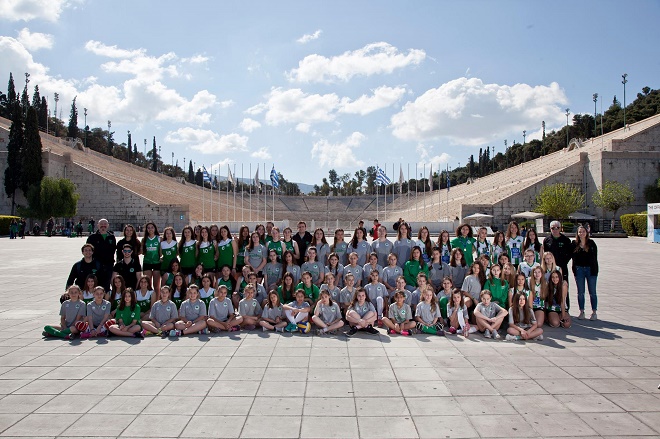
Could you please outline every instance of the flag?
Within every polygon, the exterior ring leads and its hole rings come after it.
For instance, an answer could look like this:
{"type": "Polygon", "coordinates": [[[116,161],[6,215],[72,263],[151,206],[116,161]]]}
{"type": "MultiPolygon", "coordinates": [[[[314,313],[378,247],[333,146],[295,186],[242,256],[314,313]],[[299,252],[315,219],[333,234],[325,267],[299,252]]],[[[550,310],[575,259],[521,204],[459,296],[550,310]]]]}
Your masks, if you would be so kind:
{"type": "Polygon", "coordinates": [[[450,176],[449,169],[447,166],[447,191],[451,190],[450,189],[450,176]]]}
{"type": "Polygon", "coordinates": [[[377,166],[376,183],[378,185],[386,185],[391,183],[391,180],[380,167],[377,166]]]}
{"type": "Polygon", "coordinates": [[[428,185],[431,191],[433,190],[433,178],[432,163],[430,166],[430,169],[431,167],[428,181],[428,185]]]}
{"type": "Polygon", "coordinates": [[[259,168],[257,165],[257,169],[256,173],[254,177],[253,184],[258,188],[260,188],[260,183],[261,185],[259,178],[259,168]]]}
{"type": "Polygon", "coordinates": [[[274,164],[273,166],[270,174],[270,178],[273,188],[279,188],[279,181],[277,173],[275,169],[274,168],[274,164]]]}
{"type": "Polygon", "coordinates": [[[398,182],[400,187],[400,188],[399,192],[402,193],[402,188],[404,181],[404,177],[401,164],[400,165],[400,174],[398,182]]]}
{"type": "Polygon", "coordinates": [[[228,181],[233,185],[235,185],[235,181],[234,177],[231,172],[229,165],[228,166],[228,181]]]}
{"type": "Polygon", "coordinates": [[[206,182],[211,182],[211,180],[210,176],[205,167],[204,165],[203,167],[203,181],[206,182]]]}

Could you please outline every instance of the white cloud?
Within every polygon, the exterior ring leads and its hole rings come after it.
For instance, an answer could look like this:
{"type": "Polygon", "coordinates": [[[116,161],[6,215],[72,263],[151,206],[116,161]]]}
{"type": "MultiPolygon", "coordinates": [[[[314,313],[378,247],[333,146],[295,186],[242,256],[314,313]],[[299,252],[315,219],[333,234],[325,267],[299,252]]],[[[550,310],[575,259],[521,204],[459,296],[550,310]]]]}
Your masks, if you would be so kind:
{"type": "Polygon", "coordinates": [[[437,170],[445,167],[442,165],[446,165],[451,157],[448,153],[442,153],[438,155],[433,155],[433,151],[434,147],[425,145],[420,143],[416,148],[416,152],[419,158],[418,166],[425,166],[432,165],[432,169],[437,170]]]}
{"type": "Polygon", "coordinates": [[[537,126],[543,119],[550,125],[560,125],[563,117],[562,108],[567,102],[567,98],[558,84],[553,82],[548,86],[532,86],[525,84],[506,85],[492,84],[484,84],[479,78],[459,78],[444,84],[437,88],[428,90],[414,101],[406,103],[400,112],[391,117],[391,126],[394,134],[398,139],[421,141],[430,139],[447,138],[453,142],[472,146],[479,145],[498,138],[505,133],[526,129],[531,126],[537,126]]]}
{"type": "Polygon", "coordinates": [[[54,37],[49,34],[34,32],[35,33],[30,32],[28,28],[23,28],[19,33],[17,39],[27,50],[34,51],[41,49],[51,49],[53,45],[54,41],[54,37]]]}
{"type": "Polygon", "coordinates": [[[54,22],[58,20],[63,8],[66,4],[66,0],[0,0],[0,18],[10,21],[17,21],[21,20],[26,21],[37,19],[54,22]]]}
{"type": "Polygon", "coordinates": [[[306,94],[300,89],[293,89],[285,90],[281,88],[272,89],[265,105],[266,110],[265,119],[267,124],[276,126],[285,123],[311,123],[332,121],[335,117],[333,113],[341,103],[339,97],[334,93],[322,95],[316,94],[306,94]]]}
{"type": "Polygon", "coordinates": [[[244,118],[240,124],[241,125],[239,125],[242,130],[246,132],[251,132],[256,129],[260,127],[261,127],[261,123],[253,119],[249,118],[244,118]]]}
{"type": "Polygon", "coordinates": [[[226,101],[221,101],[219,104],[222,109],[225,109],[230,107],[234,105],[236,103],[232,100],[224,100],[226,101]]]}
{"type": "Polygon", "coordinates": [[[147,51],[144,49],[137,49],[133,50],[119,49],[116,45],[110,46],[98,41],[90,40],[85,45],[86,50],[97,55],[111,58],[128,59],[144,56],[147,51]]]}
{"type": "Polygon", "coordinates": [[[346,167],[353,168],[357,166],[363,166],[364,162],[356,158],[354,154],[354,150],[359,148],[361,144],[367,137],[359,132],[354,132],[342,142],[334,144],[325,139],[322,139],[315,143],[311,151],[312,158],[318,162],[322,166],[327,166],[333,168],[342,168],[346,167]]]}
{"type": "Polygon", "coordinates": [[[260,159],[265,160],[269,159],[272,157],[267,147],[263,147],[259,149],[258,150],[251,153],[251,157],[260,159]]]}
{"type": "Polygon", "coordinates": [[[206,56],[200,55],[195,55],[189,58],[182,58],[181,61],[185,63],[196,64],[202,64],[208,62],[210,58],[206,56]]]}
{"type": "Polygon", "coordinates": [[[388,107],[399,101],[406,91],[406,89],[402,87],[393,87],[382,86],[374,90],[373,96],[364,95],[353,101],[351,101],[346,98],[343,99],[343,104],[338,112],[353,114],[365,115],[377,110],[388,107]]]}
{"type": "Polygon", "coordinates": [[[319,29],[314,32],[314,33],[310,34],[306,34],[301,37],[297,40],[296,41],[301,44],[305,44],[313,40],[314,40],[318,39],[322,32],[323,31],[319,29]]]}
{"type": "Polygon", "coordinates": [[[347,51],[340,55],[329,58],[316,54],[309,55],[299,62],[298,68],[293,69],[286,74],[290,81],[305,82],[330,82],[334,80],[347,81],[356,76],[370,76],[376,74],[388,74],[399,68],[420,64],[425,59],[426,54],[423,50],[411,49],[406,53],[399,52],[397,48],[385,42],[371,43],[362,48],[354,51],[347,51]]]}
{"type": "Polygon", "coordinates": [[[208,130],[196,129],[189,127],[185,127],[168,133],[165,138],[166,142],[185,145],[204,154],[209,154],[228,153],[242,151],[247,151],[247,147],[248,137],[233,133],[225,135],[220,135],[214,131],[208,130]]]}
{"type": "Polygon", "coordinates": [[[301,122],[302,123],[298,123],[295,128],[297,132],[298,131],[304,133],[308,133],[310,130],[311,126],[310,124],[301,122]]]}

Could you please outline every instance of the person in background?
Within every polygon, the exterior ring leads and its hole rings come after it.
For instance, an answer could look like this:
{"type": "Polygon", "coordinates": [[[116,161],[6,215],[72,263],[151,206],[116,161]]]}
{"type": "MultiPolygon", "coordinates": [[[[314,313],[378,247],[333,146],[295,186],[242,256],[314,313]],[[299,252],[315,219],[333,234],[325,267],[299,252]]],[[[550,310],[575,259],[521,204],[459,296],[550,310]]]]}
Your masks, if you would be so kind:
{"type": "MultiPolygon", "coordinates": [[[[543,248],[545,252],[549,252],[553,254],[557,266],[561,268],[561,271],[563,280],[568,282],[568,263],[573,256],[573,247],[569,238],[564,235],[561,231],[561,223],[555,220],[550,223],[551,234],[546,237],[543,242],[543,248]]],[[[567,292],[566,303],[567,312],[570,308],[570,302],[568,293],[567,292]]]]}
{"type": "Polygon", "coordinates": [[[374,219],[373,224],[373,226],[369,232],[369,233],[372,237],[374,241],[378,239],[379,235],[379,232],[380,224],[378,221],[378,219],[374,219]]]}
{"type": "Polygon", "coordinates": [[[299,221],[298,226],[298,233],[295,234],[292,239],[297,243],[299,254],[299,258],[296,262],[297,265],[301,265],[305,261],[302,259],[306,254],[307,247],[311,244],[313,236],[306,230],[306,223],[303,221],[299,221]]]}

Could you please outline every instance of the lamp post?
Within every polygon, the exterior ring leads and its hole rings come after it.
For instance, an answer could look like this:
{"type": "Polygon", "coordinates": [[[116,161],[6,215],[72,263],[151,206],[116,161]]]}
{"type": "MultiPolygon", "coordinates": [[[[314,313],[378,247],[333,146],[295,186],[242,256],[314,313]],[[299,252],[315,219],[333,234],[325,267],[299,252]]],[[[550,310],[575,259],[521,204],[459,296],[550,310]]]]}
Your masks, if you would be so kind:
{"type": "Polygon", "coordinates": [[[623,102],[623,123],[624,129],[625,131],[626,123],[626,86],[628,73],[624,73],[622,76],[623,80],[622,81],[624,93],[623,102]]]}
{"type": "Polygon", "coordinates": [[[493,170],[493,174],[495,171],[495,147],[493,144],[492,149],[492,159],[493,170]]]}
{"type": "Polygon", "coordinates": [[[504,140],[505,154],[505,158],[506,166],[508,169],[508,154],[507,139],[504,140]]]}
{"type": "Polygon", "coordinates": [[[565,109],[566,118],[567,122],[566,123],[566,130],[567,148],[569,144],[569,121],[570,109],[568,108],[565,109]]]}
{"type": "Polygon", "coordinates": [[[597,135],[597,107],[598,93],[594,93],[593,95],[594,109],[594,137],[598,136],[597,135]]]}
{"type": "Polygon", "coordinates": [[[172,169],[174,169],[174,152],[172,152],[172,169]]]}
{"type": "Polygon", "coordinates": [[[84,108],[84,120],[85,128],[84,145],[86,149],[87,147],[87,126],[86,122],[87,112],[87,108],[84,108]]]}
{"type": "Polygon", "coordinates": [[[146,150],[147,140],[145,137],[144,142],[144,152],[145,162],[146,160],[146,150]]]}
{"type": "Polygon", "coordinates": [[[111,134],[110,130],[111,128],[111,121],[109,120],[107,121],[108,133],[108,149],[109,155],[113,156],[112,155],[111,134]]]}

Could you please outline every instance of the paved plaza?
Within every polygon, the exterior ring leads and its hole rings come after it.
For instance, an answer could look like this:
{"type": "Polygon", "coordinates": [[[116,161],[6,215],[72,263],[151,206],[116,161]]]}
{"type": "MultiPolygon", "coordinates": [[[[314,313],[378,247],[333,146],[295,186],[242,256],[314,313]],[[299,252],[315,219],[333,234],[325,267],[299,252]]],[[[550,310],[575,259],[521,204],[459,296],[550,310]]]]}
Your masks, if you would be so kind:
{"type": "MultiPolygon", "coordinates": [[[[545,341],[524,343],[487,340],[476,334],[469,337],[419,335],[412,337],[361,334],[354,337],[264,333],[258,331],[167,339],[162,338],[82,340],[42,339],[43,325],[59,323],[59,300],[71,265],[80,258],[81,239],[30,237],[25,240],[0,239],[0,268],[6,279],[0,284],[0,437],[131,437],[360,438],[529,437],[597,437],[660,436],[660,330],[657,281],[660,270],[660,247],[638,238],[598,240],[601,270],[598,284],[600,321],[576,320],[570,330],[545,328],[545,341]]],[[[577,301],[571,275],[572,315],[577,315],[577,301]]]]}

